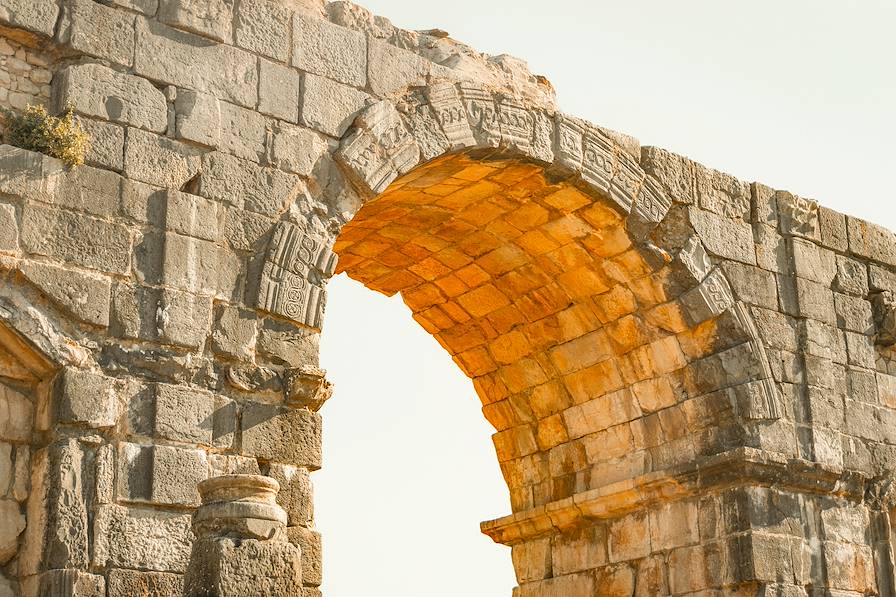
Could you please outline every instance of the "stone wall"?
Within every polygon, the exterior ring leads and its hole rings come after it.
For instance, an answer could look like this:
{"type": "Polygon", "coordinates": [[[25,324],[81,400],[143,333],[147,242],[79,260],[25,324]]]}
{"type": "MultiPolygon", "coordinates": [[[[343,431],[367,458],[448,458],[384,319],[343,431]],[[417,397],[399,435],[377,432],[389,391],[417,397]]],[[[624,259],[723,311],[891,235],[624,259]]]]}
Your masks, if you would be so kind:
{"type": "MultiPolygon", "coordinates": [[[[512,546],[520,596],[641,595],[888,595],[894,590],[890,521],[896,398],[891,346],[896,338],[896,240],[891,232],[818,206],[815,202],[733,177],[557,112],[550,84],[513,58],[483,56],[439,31],[406,32],[350,3],[190,0],[0,0],[3,41],[36,65],[29,80],[51,85],[35,93],[57,111],[71,105],[94,140],[87,165],[67,171],[57,159],[0,145],[0,410],[22,425],[0,429],[0,525],[1,591],[14,595],[180,595],[193,541],[189,517],[199,503],[198,482],[225,473],[266,474],[278,480],[288,539],[300,547],[305,595],[315,596],[321,583],[320,536],[314,528],[311,473],[322,466],[320,409],[333,391],[319,367],[318,350],[329,276],[342,271],[383,294],[400,293],[416,320],[444,346],[477,389],[509,490],[512,514],[482,526],[493,539],[512,546]]],[[[7,98],[29,87],[11,75],[20,65],[6,58],[7,98]]]]}

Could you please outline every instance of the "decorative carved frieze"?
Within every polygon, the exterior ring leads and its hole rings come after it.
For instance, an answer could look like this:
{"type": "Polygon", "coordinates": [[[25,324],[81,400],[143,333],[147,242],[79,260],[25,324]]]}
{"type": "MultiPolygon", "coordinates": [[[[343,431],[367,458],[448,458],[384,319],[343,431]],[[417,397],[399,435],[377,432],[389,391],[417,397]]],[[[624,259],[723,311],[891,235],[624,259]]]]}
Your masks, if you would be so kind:
{"type": "Polygon", "coordinates": [[[716,268],[706,276],[704,280],[697,286],[684,294],[681,299],[691,323],[695,325],[719,315],[734,304],[733,295],[730,286],[721,269],[716,268]]]}
{"type": "Polygon", "coordinates": [[[314,328],[320,328],[325,302],[325,291],[322,284],[335,272],[336,256],[322,240],[314,237],[291,223],[281,222],[276,229],[269,245],[258,288],[256,307],[283,316],[314,328]]]}
{"type": "Polygon", "coordinates": [[[382,192],[399,176],[409,171],[420,161],[420,149],[414,137],[410,134],[399,113],[390,102],[384,100],[370,106],[356,118],[354,130],[343,142],[335,157],[347,169],[349,176],[369,194],[374,195],[382,192]]]}
{"type": "Polygon", "coordinates": [[[611,142],[595,129],[586,129],[583,136],[582,147],[582,176],[585,181],[605,192],[610,192],[616,162],[611,142]]]}
{"type": "Polygon", "coordinates": [[[610,188],[611,198],[626,212],[630,211],[635,200],[638,195],[646,175],[637,163],[627,154],[617,150],[615,154],[616,161],[610,188]]]}
{"type": "Polygon", "coordinates": [[[584,150],[583,146],[584,128],[580,122],[559,115],[556,120],[555,148],[554,152],[555,158],[555,164],[564,170],[576,172],[581,170],[584,150]]]}
{"type": "Polygon", "coordinates": [[[671,207],[671,199],[665,194],[657,181],[652,176],[646,176],[633,205],[632,211],[627,221],[627,229],[636,235],[643,238],[661,222],[671,207]]]}
{"type": "Polygon", "coordinates": [[[441,128],[448,140],[451,149],[470,147],[476,144],[467,116],[465,108],[461,100],[455,85],[447,82],[430,86],[427,90],[427,97],[441,128]]]}
{"type": "Polygon", "coordinates": [[[501,135],[501,145],[528,153],[531,149],[534,122],[534,118],[522,104],[509,98],[503,98],[498,103],[498,118],[501,135]]]}
{"type": "Polygon", "coordinates": [[[483,146],[498,147],[501,140],[501,127],[497,107],[494,96],[486,88],[469,84],[461,84],[460,89],[462,101],[466,111],[467,117],[474,135],[483,146]]]}

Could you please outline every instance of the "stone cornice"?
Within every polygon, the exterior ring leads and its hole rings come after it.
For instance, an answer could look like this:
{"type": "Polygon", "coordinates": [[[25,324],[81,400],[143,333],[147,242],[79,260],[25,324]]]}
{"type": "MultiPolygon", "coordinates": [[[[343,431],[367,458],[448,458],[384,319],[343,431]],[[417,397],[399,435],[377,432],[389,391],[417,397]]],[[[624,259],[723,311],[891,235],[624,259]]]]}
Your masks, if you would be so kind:
{"type": "Polygon", "coordinates": [[[509,545],[548,535],[592,521],[617,518],[630,512],[657,504],[738,486],[764,486],[863,501],[869,478],[859,473],[808,461],[787,458],[780,454],[749,448],[739,448],[674,468],[646,474],[632,479],[611,484],[508,516],[480,523],[481,530],[496,542],[509,545]]]}

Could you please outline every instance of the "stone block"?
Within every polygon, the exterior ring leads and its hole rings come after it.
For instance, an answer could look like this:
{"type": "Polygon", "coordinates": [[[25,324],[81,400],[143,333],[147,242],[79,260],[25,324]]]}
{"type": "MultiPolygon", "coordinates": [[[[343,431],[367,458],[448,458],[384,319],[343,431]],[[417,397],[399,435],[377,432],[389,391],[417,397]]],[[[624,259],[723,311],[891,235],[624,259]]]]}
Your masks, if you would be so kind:
{"type": "Polygon", "coordinates": [[[873,291],[885,290],[886,291],[896,292],[896,274],[888,269],[876,265],[872,263],[868,267],[868,276],[869,288],[873,291]]]}
{"type": "Polygon", "coordinates": [[[847,217],[847,225],[849,240],[849,249],[853,254],[889,265],[896,265],[896,234],[881,226],[852,217],[847,217]]]}
{"type": "Polygon", "coordinates": [[[271,405],[256,403],[245,404],[241,420],[242,440],[242,453],[266,460],[290,464],[316,470],[321,467],[321,419],[319,414],[303,409],[293,410],[271,405]]]}
{"type": "Polygon", "coordinates": [[[860,594],[875,591],[874,558],[870,548],[865,545],[857,545],[832,541],[825,541],[822,546],[822,550],[827,571],[827,581],[832,588],[848,591],[854,591],[860,594]]]}
{"type": "Polygon", "coordinates": [[[235,39],[238,46],[281,62],[287,62],[289,55],[292,24],[292,13],[287,7],[280,3],[266,0],[243,0],[237,5],[235,24],[235,39]]]}
{"type": "Polygon", "coordinates": [[[344,85],[323,77],[305,73],[303,80],[300,113],[300,123],[328,135],[337,138],[342,136],[369,99],[368,94],[354,88],[344,85]]]}
{"type": "Polygon", "coordinates": [[[798,307],[798,315],[831,324],[836,324],[836,317],[833,293],[825,286],[797,277],[796,284],[798,307]]]}
{"type": "Polygon", "coordinates": [[[215,476],[235,474],[248,474],[261,475],[257,459],[253,458],[233,455],[209,454],[208,456],[210,471],[210,476],[215,476]]]}
{"type": "Polygon", "coordinates": [[[50,299],[79,321],[103,327],[109,326],[111,281],[108,277],[88,273],[72,269],[67,269],[31,261],[25,261],[19,263],[19,269],[23,276],[36,286],[50,299]]]}
{"type": "Polygon", "coordinates": [[[182,442],[228,448],[232,445],[236,422],[236,405],[229,399],[201,390],[187,387],[164,384],[155,384],[155,401],[154,432],[157,437],[182,442]]]}
{"type": "Polygon", "coordinates": [[[117,284],[112,292],[112,307],[110,321],[111,333],[119,337],[138,338],[193,348],[197,348],[204,343],[208,330],[210,320],[211,298],[167,288],[160,289],[126,284],[117,284]]]}
{"type": "Polygon", "coordinates": [[[821,511],[821,518],[824,535],[829,540],[856,544],[861,545],[866,543],[866,533],[870,523],[868,513],[864,508],[852,506],[840,506],[825,509],[821,511]]]}
{"type": "Polygon", "coordinates": [[[639,513],[628,515],[609,524],[609,562],[619,562],[637,559],[644,557],[650,553],[650,536],[647,514],[639,513]]]}
{"type": "Polygon", "coordinates": [[[257,100],[257,69],[255,57],[235,47],[215,43],[193,34],[176,30],[159,23],[137,17],[136,25],[137,37],[134,69],[136,74],[157,81],[212,94],[219,98],[253,109],[257,100]]]}
{"type": "Polygon", "coordinates": [[[771,309],[778,309],[778,296],[776,278],[774,274],[758,267],[750,266],[735,262],[726,261],[721,266],[737,298],[745,303],[771,309]]]}
{"type": "Polygon", "coordinates": [[[372,39],[369,42],[369,54],[368,77],[370,87],[374,94],[381,97],[400,91],[412,86],[422,86],[426,84],[426,79],[430,72],[432,63],[419,55],[386,42],[372,39]]]}
{"type": "Polygon", "coordinates": [[[871,303],[865,299],[843,294],[835,293],[834,296],[838,327],[851,331],[863,334],[870,335],[875,332],[874,322],[872,312],[871,303]]]}
{"type": "Polygon", "coordinates": [[[289,465],[273,463],[269,468],[267,475],[277,480],[280,485],[280,490],[277,496],[277,503],[287,512],[289,526],[299,526],[308,527],[312,525],[313,519],[313,488],[310,476],[306,469],[289,465]]]}
{"type": "Polygon", "coordinates": [[[292,65],[302,70],[356,87],[365,87],[367,80],[367,45],[365,36],[361,33],[306,14],[297,13],[294,17],[292,65]]]}
{"type": "Polygon", "coordinates": [[[780,236],[776,228],[757,224],[754,228],[754,239],[758,267],[778,273],[790,272],[791,265],[784,237],[780,236]]]}
{"type": "Polygon", "coordinates": [[[798,238],[791,238],[791,242],[794,261],[794,270],[797,276],[829,287],[837,273],[837,261],[836,254],[832,251],[819,246],[813,242],[798,238]]]}
{"type": "Polygon", "coordinates": [[[752,227],[743,219],[726,217],[711,212],[691,207],[688,211],[692,225],[708,251],[717,256],[752,265],[756,265],[756,258],[753,240],[752,227]]]}
{"type": "Polygon", "coordinates": [[[293,123],[298,122],[300,86],[301,78],[299,72],[288,67],[265,60],[259,59],[259,98],[258,111],[271,116],[293,123]]]}
{"type": "Polygon", "coordinates": [[[106,60],[121,65],[129,67],[133,65],[135,35],[134,30],[135,17],[132,13],[89,0],[65,0],[62,4],[63,12],[56,38],[58,43],[78,52],[106,60]]]}
{"type": "MultiPolygon", "coordinates": [[[[61,71],[54,79],[54,95],[58,110],[70,106],[78,113],[164,134],[168,124],[167,105],[164,95],[146,79],[122,73],[99,64],[88,63],[70,66],[61,71]]],[[[78,0],[101,6],[89,0],[78,0]]]]}
{"type": "Polygon", "coordinates": [[[18,224],[16,216],[16,210],[14,206],[8,204],[0,203],[0,252],[7,252],[14,253],[18,251],[19,242],[18,239],[18,224]]]}
{"type": "Polygon", "coordinates": [[[219,101],[212,95],[190,90],[183,89],[178,91],[175,101],[175,114],[176,130],[178,138],[183,139],[211,147],[215,147],[219,144],[221,135],[221,117],[219,101]]]}
{"type": "Polygon", "coordinates": [[[178,596],[183,594],[183,575],[159,572],[144,572],[132,570],[114,569],[109,571],[107,584],[108,590],[108,597],[148,597],[156,595],[163,596],[178,596]]]}
{"type": "Polygon", "coordinates": [[[845,215],[828,208],[821,206],[819,208],[819,228],[821,240],[821,244],[836,251],[845,252],[847,249],[848,243],[846,219],[845,215]]]}
{"type": "Polygon", "coordinates": [[[229,43],[232,37],[233,0],[160,0],[157,17],[159,21],[175,28],[194,33],[221,42],[229,43]]]}
{"type": "MultiPolygon", "coordinates": [[[[587,570],[591,570],[607,564],[607,528],[603,525],[596,525],[554,536],[552,541],[549,562],[554,575],[558,576],[587,570]]],[[[540,560],[537,544],[533,549],[537,564],[540,560]]]]}
{"type": "Polygon", "coordinates": [[[98,508],[94,521],[94,537],[95,543],[92,564],[99,567],[127,568],[182,573],[186,570],[193,538],[191,530],[191,519],[190,514],[130,508],[114,505],[103,505],[98,508]]]}
{"type": "Polygon", "coordinates": [[[25,517],[21,511],[19,503],[13,500],[0,498],[0,565],[4,565],[17,553],[19,546],[19,536],[24,530],[26,525],[25,517]]]}
{"type": "Polygon", "coordinates": [[[168,190],[166,194],[166,204],[164,224],[164,229],[169,231],[196,238],[211,241],[220,240],[221,221],[223,214],[220,204],[202,197],[172,190],[168,190]]]}
{"type": "Polygon", "coordinates": [[[41,574],[37,582],[39,588],[37,594],[42,595],[51,595],[63,597],[106,597],[106,587],[105,578],[101,575],[87,573],[79,570],[51,570],[41,574]]]}
{"type": "Polygon", "coordinates": [[[228,245],[233,249],[257,253],[263,249],[266,240],[275,226],[276,221],[269,217],[257,213],[236,208],[229,208],[225,216],[224,231],[224,237],[228,245]]]}
{"type": "Polygon", "coordinates": [[[0,439],[15,442],[30,442],[34,423],[34,405],[25,395],[11,388],[5,384],[0,383],[0,439]]]}
{"type": "Polygon", "coordinates": [[[117,390],[118,382],[101,374],[69,367],[64,369],[57,378],[54,395],[55,404],[54,418],[57,423],[70,424],[83,424],[91,428],[103,428],[115,426],[122,411],[117,390]]]}
{"type": "Polygon", "coordinates": [[[58,1],[52,0],[4,0],[0,8],[0,22],[12,28],[19,28],[52,38],[60,9],[58,1]]]}
{"type": "Polygon", "coordinates": [[[198,506],[200,500],[196,485],[209,477],[209,467],[205,451],[195,449],[184,449],[171,446],[153,445],[141,445],[121,442],[118,449],[118,480],[117,495],[122,500],[130,502],[145,502],[165,505],[198,506]]]}
{"type": "Polygon", "coordinates": [[[719,315],[735,303],[730,286],[721,269],[716,268],[696,287],[682,295],[681,300],[683,311],[692,322],[696,324],[719,315]]]}
{"type": "Polygon", "coordinates": [[[281,363],[296,367],[307,365],[318,366],[320,362],[318,356],[320,340],[320,333],[283,321],[269,318],[264,320],[259,328],[259,333],[256,344],[257,352],[267,358],[277,363],[281,363]]]}
{"type": "Polygon", "coordinates": [[[61,181],[51,201],[59,207],[87,212],[104,219],[117,212],[120,199],[122,178],[117,174],[104,170],[87,166],[82,166],[68,172],[61,181]]]}
{"type": "Polygon", "coordinates": [[[42,154],[7,145],[0,145],[0,171],[4,171],[4,177],[0,178],[0,192],[8,195],[45,202],[53,202],[55,198],[59,188],[66,176],[67,170],[61,161],[42,154]]]}
{"type": "Polygon", "coordinates": [[[222,101],[220,107],[221,126],[220,139],[218,145],[219,149],[238,157],[256,162],[260,162],[265,157],[267,136],[267,121],[262,115],[255,111],[222,101]]]}
{"type": "Polygon", "coordinates": [[[200,172],[202,150],[169,138],[159,136],[142,130],[130,128],[128,132],[125,146],[124,173],[126,177],[157,186],[180,189],[200,172]]]}
{"type": "Polygon", "coordinates": [[[122,178],[122,189],[119,213],[122,218],[137,224],[150,224],[155,227],[161,227],[164,218],[166,190],[137,181],[122,178]]]}
{"type": "Polygon", "coordinates": [[[202,597],[206,595],[235,596],[245,594],[249,591],[253,594],[275,597],[284,597],[302,594],[302,584],[301,563],[304,559],[300,549],[291,543],[272,540],[222,538],[200,538],[194,547],[189,572],[185,579],[184,597],[202,597]]]}
{"type": "Polygon", "coordinates": [[[698,519],[698,509],[695,502],[683,500],[660,505],[652,509],[649,514],[650,540],[652,552],[657,552],[699,542],[698,519]]]}
{"type": "Polygon", "coordinates": [[[279,168],[303,176],[311,176],[314,168],[320,158],[327,152],[328,144],[319,134],[309,129],[282,124],[273,134],[272,153],[273,164],[279,168]]]}
{"type": "Polygon", "coordinates": [[[243,360],[251,360],[255,352],[255,345],[257,333],[257,317],[255,313],[235,306],[219,305],[216,309],[212,335],[212,347],[214,351],[227,357],[243,360]]]}
{"type": "Polygon", "coordinates": [[[212,242],[183,236],[175,233],[165,233],[164,238],[164,254],[162,268],[162,280],[164,284],[185,290],[189,292],[207,294],[215,294],[218,288],[219,270],[222,264],[222,250],[212,242]]]}
{"type": "MultiPolygon", "coordinates": [[[[596,581],[603,581],[607,575],[601,574],[597,577],[591,573],[580,573],[561,576],[540,581],[536,581],[522,585],[519,589],[514,591],[513,597],[559,597],[593,595],[601,595],[596,592],[596,581]]],[[[609,587],[605,585],[597,588],[602,591],[605,587],[609,590],[618,591],[606,595],[626,595],[625,587],[609,587]]]]}
{"type": "Polygon", "coordinates": [[[85,159],[86,164],[120,172],[123,168],[124,142],[124,127],[115,124],[83,118],[79,121],[83,129],[90,139],[90,146],[85,159]]]}
{"type": "Polygon", "coordinates": [[[869,288],[868,274],[866,266],[862,263],[844,256],[837,255],[837,272],[834,282],[834,289],[840,292],[846,293],[863,297],[868,294],[869,288]]]}
{"type": "Polygon", "coordinates": [[[76,440],[70,439],[56,442],[35,452],[32,458],[31,491],[27,509],[27,525],[24,544],[19,553],[19,573],[23,576],[28,576],[44,570],[63,568],[86,568],[88,564],[88,505],[85,499],[87,493],[82,472],[86,466],[84,453],[76,440]]]}
{"type": "Polygon", "coordinates": [[[521,584],[550,577],[552,573],[552,538],[542,538],[540,539],[532,539],[512,546],[511,555],[517,581],[521,584]]]}
{"type": "Polygon", "coordinates": [[[130,273],[131,233],[126,227],[88,216],[30,203],[23,210],[21,239],[23,247],[29,252],[55,258],[93,269],[120,274],[130,273]]]}
{"type": "Polygon", "coordinates": [[[211,310],[211,298],[169,289],[162,289],[159,294],[155,315],[156,331],[155,338],[163,342],[193,348],[201,347],[204,343],[208,332],[211,310]]]}
{"type": "Polygon", "coordinates": [[[320,586],[322,582],[322,545],[320,533],[303,527],[287,527],[287,533],[289,541],[301,549],[302,571],[302,580],[305,585],[315,587],[320,586]]]}
{"type": "Polygon", "coordinates": [[[273,217],[282,214],[297,196],[305,192],[305,188],[298,176],[272,168],[263,167],[253,162],[216,152],[203,157],[203,170],[199,192],[203,196],[214,199],[261,214],[273,217]]]}

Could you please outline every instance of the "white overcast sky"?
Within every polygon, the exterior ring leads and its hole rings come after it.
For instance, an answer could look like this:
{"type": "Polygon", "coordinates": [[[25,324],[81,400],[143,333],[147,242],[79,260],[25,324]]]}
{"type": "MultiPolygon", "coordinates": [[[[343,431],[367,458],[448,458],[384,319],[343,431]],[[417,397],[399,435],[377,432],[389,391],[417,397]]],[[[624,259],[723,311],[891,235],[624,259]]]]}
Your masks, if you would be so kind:
{"type": "MultiPolygon", "coordinates": [[[[891,0],[754,0],[750,2],[679,0],[674,1],[370,0],[363,5],[406,29],[446,29],[452,37],[491,54],[508,53],[527,60],[533,72],[547,76],[556,87],[563,111],[638,137],[643,145],[660,146],[736,176],[809,197],[835,209],[896,228],[894,146],[896,139],[896,3],[891,0]]],[[[324,408],[324,469],[315,475],[317,524],[324,537],[324,590],[326,597],[386,596],[393,597],[508,597],[515,583],[508,551],[479,533],[478,522],[510,513],[509,502],[490,440],[491,429],[482,416],[472,386],[437,343],[416,324],[399,298],[386,299],[341,276],[330,283],[321,362],[336,386],[336,394],[324,408]]]]}

